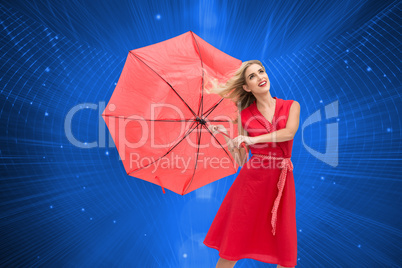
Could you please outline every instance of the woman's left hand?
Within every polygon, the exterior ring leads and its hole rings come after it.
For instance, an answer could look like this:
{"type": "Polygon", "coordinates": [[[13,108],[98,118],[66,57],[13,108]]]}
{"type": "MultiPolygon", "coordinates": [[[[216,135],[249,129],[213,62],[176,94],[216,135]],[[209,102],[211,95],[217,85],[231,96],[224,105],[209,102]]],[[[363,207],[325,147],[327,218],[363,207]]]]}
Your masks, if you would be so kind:
{"type": "Polygon", "coordinates": [[[251,145],[255,143],[253,137],[246,136],[240,135],[238,136],[237,137],[233,139],[234,146],[238,148],[240,148],[240,147],[243,142],[247,145],[251,145]]]}

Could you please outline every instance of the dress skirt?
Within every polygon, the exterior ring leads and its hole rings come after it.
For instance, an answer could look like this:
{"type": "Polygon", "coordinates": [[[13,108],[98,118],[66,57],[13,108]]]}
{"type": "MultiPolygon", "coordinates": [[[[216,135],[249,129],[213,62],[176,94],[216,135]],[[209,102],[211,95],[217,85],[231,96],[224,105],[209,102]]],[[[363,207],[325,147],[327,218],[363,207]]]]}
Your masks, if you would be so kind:
{"type": "Polygon", "coordinates": [[[277,264],[288,267],[297,266],[297,240],[296,217],[296,201],[293,171],[288,171],[277,214],[276,232],[274,236],[272,232],[271,219],[272,215],[271,211],[279,191],[277,186],[281,171],[276,160],[263,159],[253,156],[244,165],[225,197],[215,217],[203,242],[206,246],[217,249],[220,257],[229,260],[235,261],[245,258],[249,258],[268,263],[277,264]]]}

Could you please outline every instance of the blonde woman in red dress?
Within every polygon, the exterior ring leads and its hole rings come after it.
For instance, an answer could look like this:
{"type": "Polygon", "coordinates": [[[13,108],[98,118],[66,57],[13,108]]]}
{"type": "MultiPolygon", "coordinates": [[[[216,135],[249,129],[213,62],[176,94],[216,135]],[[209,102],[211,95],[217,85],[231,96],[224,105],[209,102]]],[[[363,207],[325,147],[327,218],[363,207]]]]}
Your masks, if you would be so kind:
{"type": "MultiPolygon", "coordinates": [[[[299,126],[300,104],[296,101],[272,97],[270,93],[270,82],[264,67],[259,60],[246,61],[226,84],[211,83],[214,85],[210,92],[216,93],[239,104],[241,122],[237,122],[241,132],[236,138],[232,140],[225,136],[228,147],[236,161],[242,168],[225,197],[212,223],[204,241],[205,245],[218,250],[220,258],[217,263],[216,267],[233,267],[238,260],[245,258],[249,258],[268,263],[277,264],[278,268],[296,266],[297,262],[296,197],[292,163],[290,159],[292,150],[293,140],[299,126]],[[244,142],[253,155],[247,162],[246,150],[239,145],[244,142]]],[[[223,125],[210,125],[209,129],[214,133],[227,132],[223,125]]]]}

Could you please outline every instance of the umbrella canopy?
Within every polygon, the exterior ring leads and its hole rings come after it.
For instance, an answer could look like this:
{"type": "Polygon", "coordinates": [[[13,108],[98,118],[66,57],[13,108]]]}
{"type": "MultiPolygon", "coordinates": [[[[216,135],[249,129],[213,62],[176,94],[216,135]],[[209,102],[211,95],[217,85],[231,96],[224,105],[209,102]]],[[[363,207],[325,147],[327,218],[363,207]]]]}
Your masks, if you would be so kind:
{"type": "Polygon", "coordinates": [[[224,53],[206,42],[191,31],[162,42],[129,51],[125,64],[115,89],[102,115],[110,132],[126,171],[128,175],[145,180],[171,190],[176,193],[183,195],[226,176],[236,173],[238,167],[229,152],[223,135],[213,135],[208,129],[208,124],[222,124],[227,128],[231,137],[237,136],[237,125],[232,123],[237,114],[237,109],[233,102],[222,98],[216,94],[207,94],[204,89],[205,73],[221,82],[226,82],[241,65],[241,61],[224,53]]]}

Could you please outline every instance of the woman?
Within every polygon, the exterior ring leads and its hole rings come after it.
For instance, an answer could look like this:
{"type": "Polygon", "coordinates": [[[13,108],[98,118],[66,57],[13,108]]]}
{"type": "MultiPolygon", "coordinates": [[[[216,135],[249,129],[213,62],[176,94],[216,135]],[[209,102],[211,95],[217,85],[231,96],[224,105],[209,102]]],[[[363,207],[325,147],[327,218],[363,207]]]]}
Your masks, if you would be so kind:
{"type": "MultiPolygon", "coordinates": [[[[213,83],[214,87],[211,91],[239,103],[241,113],[239,125],[241,134],[232,140],[225,137],[232,155],[242,168],[223,201],[204,240],[204,245],[219,250],[220,259],[215,267],[233,267],[238,260],[244,258],[249,258],[268,263],[278,264],[277,267],[295,267],[297,262],[297,243],[295,191],[292,162],[290,160],[294,136],[299,126],[300,104],[292,100],[284,100],[270,95],[270,82],[264,67],[260,61],[252,60],[243,63],[231,79],[224,85],[213,83]],[[247,151],[240,146],[244,142],[253,155],[247,162],[247,151]]],[[[209,129],[214,133],[221,132],[227,132],[223,125],[210,125],[209,129]]]]}

